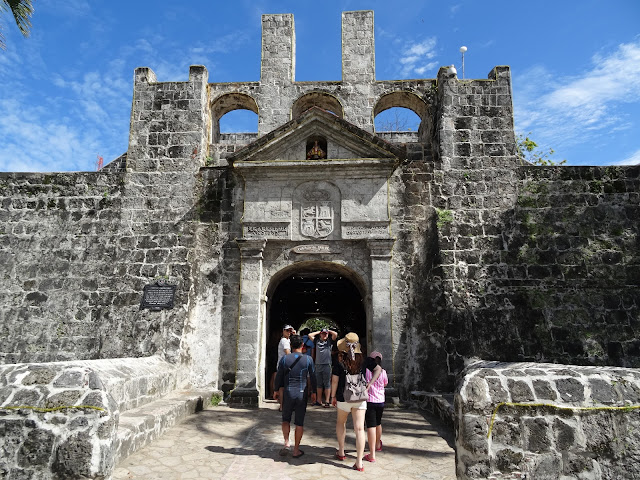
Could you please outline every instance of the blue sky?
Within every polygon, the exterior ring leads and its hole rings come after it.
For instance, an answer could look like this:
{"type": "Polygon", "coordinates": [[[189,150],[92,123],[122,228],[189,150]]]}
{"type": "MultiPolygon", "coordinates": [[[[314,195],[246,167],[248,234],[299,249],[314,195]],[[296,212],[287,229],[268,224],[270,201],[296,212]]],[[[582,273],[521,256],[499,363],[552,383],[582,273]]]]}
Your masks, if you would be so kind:
{"type": "MultiPolygon", "coordinates": [[[[640,163],[640,0],[528,1],[507,0],[475,1],[327,1],[323,2],[240,0],[225,2],[191,0],[183,2],[150,1],[36,0],[31,37],[23,39],[9,16],[0,17],[7,49],[0,52],[0,171],[58,171],[95,170],[97,154],[108,162],[127,150],[134,68],[145,65],[155,71],[159,81],[186,81],[190,64],[206,65],[210,82],[253,81],[259,80],[262,13],[294,13],[296,32],[296,81],[341,79],[341,11],[375,10],[376,79],[434,78],[440,65],[455,64],[461,77],[459,46],[466,45],[465,78],[485,78],[495,65],[509,65],[512,70],[516,131],[530,136],[544,148],[554,148],[556,160],[566,159],[568,165],[611,165],[640,163]]],[[[255,130],[255,119],[230,114],[223,125],[228,130],[255,130]]]]}

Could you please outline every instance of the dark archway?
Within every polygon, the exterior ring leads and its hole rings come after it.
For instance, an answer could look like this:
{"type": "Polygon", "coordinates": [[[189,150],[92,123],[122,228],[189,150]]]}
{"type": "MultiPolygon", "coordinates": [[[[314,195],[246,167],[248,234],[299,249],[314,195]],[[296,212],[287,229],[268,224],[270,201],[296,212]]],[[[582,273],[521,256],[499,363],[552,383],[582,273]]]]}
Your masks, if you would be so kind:
{"type": "Polygon", "coordinates": [[[277,357],[277,346],[282,334],[283,325],[290,324],[299,332],[301,326],[309,319],[320,317],[327,320],[336,330],[340,339],[347,332],[352,331],[358,334],[364,351],[366,351],[367,325],[365,301],[360,290],[345,272],[338,271],[330,267],[309,264],[304,267],[294,269],[277,279],[271,281],[276,283],[275,289],[271,287],[267,309],[267,334],[265,378],[269,380],[276,367],[277,357]]]}

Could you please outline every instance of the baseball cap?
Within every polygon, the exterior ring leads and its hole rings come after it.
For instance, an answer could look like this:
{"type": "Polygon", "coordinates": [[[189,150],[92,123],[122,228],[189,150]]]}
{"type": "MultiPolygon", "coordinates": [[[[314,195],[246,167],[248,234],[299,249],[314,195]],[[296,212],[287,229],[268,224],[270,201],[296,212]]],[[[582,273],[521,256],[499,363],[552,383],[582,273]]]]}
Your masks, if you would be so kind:
{"type": "Polygon", "coordinates": [[[326,328],[322,328],[320,332],[321,333],[328,333],[328,329],[326,328]]]}
{"type": "Polygon", "coordinates": [[[283,330],[293,330],[293,327],[292,326],[287,324],[287,326],[286,324],[283,328],[283,330]]]}
{"type": "Polygon", "coordinates": [[[381,353],[377,351],[374,351],[370,353],[369,357],[372,358],[380,357],[381,361],[382,359],[382,355],[381,353]]]}

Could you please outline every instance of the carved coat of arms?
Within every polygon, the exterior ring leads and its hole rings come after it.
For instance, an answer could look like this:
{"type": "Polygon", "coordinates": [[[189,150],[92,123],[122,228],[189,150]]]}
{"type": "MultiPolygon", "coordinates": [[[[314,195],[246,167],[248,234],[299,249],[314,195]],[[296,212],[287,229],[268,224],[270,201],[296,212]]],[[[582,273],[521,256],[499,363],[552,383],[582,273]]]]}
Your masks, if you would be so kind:
{"type": "Polygon", "coordinates": [[[300,216],[301,222],[300,228],[302,235],[309,237],[318,238],[325,237],[333,231],[333,205],[330,199],[329,193],[323,190],[313,190],[305,193],[304,197],[307,201],[302,203],[300,216]]]}

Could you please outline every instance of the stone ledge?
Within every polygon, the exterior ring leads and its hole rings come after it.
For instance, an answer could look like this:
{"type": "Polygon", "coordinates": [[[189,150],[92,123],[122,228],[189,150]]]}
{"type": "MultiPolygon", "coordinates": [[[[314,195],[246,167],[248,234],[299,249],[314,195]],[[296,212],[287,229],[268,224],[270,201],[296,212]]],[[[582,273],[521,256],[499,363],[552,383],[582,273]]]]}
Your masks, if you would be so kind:
{"type": "Polygon", "coordinates": [[[115,464],[124,459],[158,438],[169,428],[179,423],[189,415],[202,410],[207,404],[213,392],[177,391],[143,406],[127,411],[121,415],[117,431],[115,443],[115,464]]]}
{"type": "Polygon", "coordinates": [[[410,391],[411,399],[419,402],[419,408],[425,409],[431,413],[436,415],[448,425],[453,426],[454,424],[455,414],[453,406],[453,394],[448,394],[420,391],[410,391]]]}
{"type": "Polygon", "coordinates": [[[97,373],[109,394],[117,401],[120,413],[137,408],[161,398],[175,390],[178,385],[178,367],[165,361],[158,356],[151,357],[92,360],[88,362],[97,373]]]}
{"type": "Polygon", "coordinates": [[[525,473],[527,478],[640,478],[640,466],[637,461],[640,445],[638,412],[640,408],[640,373],[637,369],[536,363],[517,363],[478,361],[468,365],[455,393],[456,435],[456,459],[458,479],[501,478],[519,478],[512,475],[525,473]]]}

